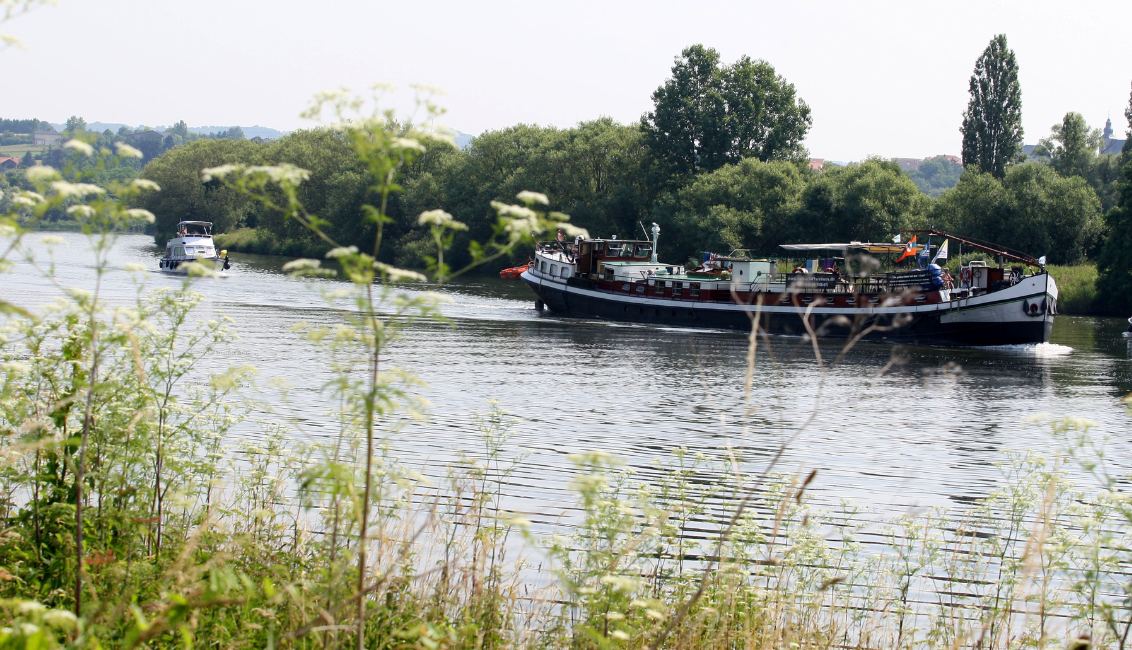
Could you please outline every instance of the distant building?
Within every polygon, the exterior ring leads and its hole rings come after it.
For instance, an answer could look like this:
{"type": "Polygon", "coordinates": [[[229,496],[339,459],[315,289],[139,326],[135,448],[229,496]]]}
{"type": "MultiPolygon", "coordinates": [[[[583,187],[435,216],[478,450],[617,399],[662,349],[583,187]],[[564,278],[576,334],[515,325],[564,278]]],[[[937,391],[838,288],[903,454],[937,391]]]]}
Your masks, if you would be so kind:
{"type": "Polygon", "coordinates": [[[126,135],[126,137],[132,142],[138,143],[150,141],[163,141],[170,134],[160,131],[146,130],[126,135]]]}
{"type": "Polygon", "coordinates": [[[34,145],[53,146],[58,146],[62,144],[62,135],[53,129],[45,131],[39,130],[34,131],[33,138],[34,145]]]}
{"type": "Polygon", "coordinates": [[[258,144],[264,144],[269,143],[274,141],[274,138],[270,138],[258,136],[255,136],[248,141],[258,144]]]}
{"type": "Polygon", "coordinates": [[[0,170],[5,171],[9,170],[14,169],[19,166],[20,159],[16,157],[0,157],[0,170]]]}
{"type": "Polygon", "coordinates": [[[941,158],[956,164],[962,164],[962,160],[959,156],[942,154],[928,157],[923,159],[909,158],[892,158],[891,161],[897,164],[904,171],[909,173],[918,170],[922,163],[929,160],[941,158]]]}
{"type": "Polygon", "coordinates": [[[918,170],[923,160],[916,158],[892,158],[891,161],[897,164],[904,172],[910,172],[918,170]]]}
{"type": "Polygon", "coordinates": [[[809,161],[809,166],[811,169],[819,171],[822,170],[824,163],[824,159],[811,158],[809,161]]]}
{"type": "Polygon", "coordinates": [[[1111,119],[1106,119],[1106,124],[1102,134],[1102,142],[1099,155],[1119,155],[1127,141],[1122,139],[1114,139],[1111,119]]]}

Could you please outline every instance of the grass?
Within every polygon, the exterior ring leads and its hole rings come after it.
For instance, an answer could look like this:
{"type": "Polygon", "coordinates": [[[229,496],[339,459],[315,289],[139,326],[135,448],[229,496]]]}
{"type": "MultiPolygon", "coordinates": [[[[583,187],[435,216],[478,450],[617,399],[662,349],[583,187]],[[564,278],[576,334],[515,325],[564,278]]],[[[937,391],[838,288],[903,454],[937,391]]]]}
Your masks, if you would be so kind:
{"type": "Polygon", "coordinates": [[[1081,315],[1089,315],[1098,313],[1095,308],[1096,298],[1096,281],[1098,273],[1095,265],[1091,263],[1071,266],[1049,265],[1047,269],[1056,282],[1059,290],[1058,305],[1058,312],[1062,314],[1081,315]]]}
{"type": "Polygon", "coordinates": [[[11,157],[15,156],[22,157],[29,151],[34,155],[39,155],[49,148],[44,145],[35,145],[23,144],[21,145],[10,145],[0,146],[0,157],[11,157]]]}
{"type": "Polygon", "coordinates": [[[330,247],[321,243],[309,241],[279,240],[269,231],[262,229],[243,228],[232,232],[218,234],[213,237],[218,248],[236,252],[299,257],[321,258],[330,247]]]}

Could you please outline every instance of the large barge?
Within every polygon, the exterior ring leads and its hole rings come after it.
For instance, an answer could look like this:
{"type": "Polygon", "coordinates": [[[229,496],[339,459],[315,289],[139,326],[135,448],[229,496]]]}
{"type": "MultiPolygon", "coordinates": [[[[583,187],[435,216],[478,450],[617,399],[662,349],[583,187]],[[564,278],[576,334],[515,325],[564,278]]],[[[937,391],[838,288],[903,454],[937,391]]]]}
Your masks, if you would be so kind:
{"type": "Polygon", "coordinates": [[[751,331],[753,327],[772,334],[888,339],[896,341],[968,345],[998,345],[1048,342],[1057,308],[1058,288],[1040,260],[1004,248],[936,230],[903,231],[910,236],[936,236],[985,255],[989,259],[968,261],[954,280],[934,264],[925,269],[865,275],[853,272],[875,256],[907,251],[909,245],[864,243],[783,245],[795,257],[829,250],[842,255],[794,267],[791,260],[754,258],[741,252],[711,257],[693,268],[657,262],[656,248],[659,228],[653,223],[652,240],[582,239],[538,243],[531,265],[520,276],[537,296],[536,306],[564,316],[671,325],[751,331]]]}

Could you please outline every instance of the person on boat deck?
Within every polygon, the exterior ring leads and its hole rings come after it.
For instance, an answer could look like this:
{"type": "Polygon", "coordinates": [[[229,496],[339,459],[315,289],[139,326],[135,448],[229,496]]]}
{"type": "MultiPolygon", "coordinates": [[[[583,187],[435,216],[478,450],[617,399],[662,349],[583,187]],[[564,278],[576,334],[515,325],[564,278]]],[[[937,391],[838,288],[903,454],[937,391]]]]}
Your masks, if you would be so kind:
{"type": "Polygon", "coordinates": [[[949,290],[954,288],[954,279],[951,275],[948,269],[945,266],[942,270],[942,279],[944,284],[944,288],[949,290]]]}

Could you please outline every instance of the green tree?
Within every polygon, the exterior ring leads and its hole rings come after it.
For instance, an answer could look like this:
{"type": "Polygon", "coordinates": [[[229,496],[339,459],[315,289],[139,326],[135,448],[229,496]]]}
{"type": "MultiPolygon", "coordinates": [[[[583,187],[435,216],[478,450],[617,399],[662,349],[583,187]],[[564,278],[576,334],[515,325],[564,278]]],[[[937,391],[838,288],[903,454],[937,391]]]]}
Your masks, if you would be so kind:
{"type": "Polygon", "coordinates": [[[187,220],[209,221],[214,223],[216,232],[226,232],[236,227],[249,214],[252,204],[246,197],[217,183],[207,184],[201,182],[201,170],[233,163],[262,164],[260,150],[255,144],[244,141],[218,140],[202,140],[171,150],[149,162],[144,169],[143,177],[157,183],[162,191],[146,193],[136,199],[136,207],[147,209],[155,215],[156,241],[161,246],[173,233],[177,222],[187,220]]]}
{"type": "Polygon", "coordinates": [[[945,156],[938,156],[923,161],[917,169],[909,173],[910,178],[914,181],[922,192],[933,198],[937,198],[945,191],[953,187],[958,183],[963,171],[963,166],[945,156]]]}
{"type": "Polygon", "coordinates": [[[803,206],[798,216],[782,236],[783,242],[803,240],[814,242],[887,241],[900,230],[924,225],[931,202],[897,164],[877,158],[870,158],[864,162],[823,172],[808,185],[803,196],[803,206]]]}
{"type": "Polygon", "coordinates": [[[189,136],[189,131],[186,123],[184,120],[180,120],[173,125],[167,132],[173,135],[180,136],[183,140],[187,140],[189,136]]]}
{"type": "Polygon", "coordinates": [[[648,148],[659,165],[662,175],[681,179],[750,157],[764,161],[797,158],[804,154],[801,144],[811,123],[809,106],[796,97],[794,88],[765,61],[753,61],[745,56],[731,66],[721,66],[718,52],[701,44],[684,49],[672,68],[672,75],[653,94],[654,110],[642,117],[641,126],[648,148]]]}
{"type": "Polygon", "coordinates": [[[1063,176],[1080,176],[1095,185],[1097,151],[1101,143],[1101,133],[1099,129],[1089,129],[1084,117],[1080,113],[1070,112],[1063,117],[1062,123],[1051,126],[1051,135],[1040,140],[1034,151],[1035,155],[1047,159],[1055,170],[1063,176]]]}
{"type": "Polygon", "coordinates": [[[1103,310],[1122,315],[1132,313],[1132,94],[1130,94],[1129,105],[1124,112],[1129,125],[1126,141],[1119,159],[1124,182],[1118,184],[1119,197],[1118,202],[1105,216],[1106,236],[1097,260],[1098,276],[1096,284],[1099,304],[1103,310]]]}
{"type": "Polygon", "coordinates": [[[1001,180],[972,168],[965,171],[958,185],[941,196],[931,210],[931,220],[935,225],[960,234],[994,242],[1037,257],[1045,254],[1051,264],[1073,264],[1081,262],[1089,249],[1095,246],[1101,235],[1100,203],[1093,189],[1080,177],[1061,177],[1047,164],[1027,163],[1009,167],[1006,177],[1001,180]]]}
{"type": "Polygon", "coordinates": [[[21,167],[30,167],[35,165],[35,160],[29,149],[19,163],[21,167]]]}
{"type": "Polygon", "coordinates": [[[764,162],[749,157],[736,165],[730,165],[697,176],[688,185],[662,200],[655,211],[656,219],[662,228],[661,251],[668,260],[683,260],[705,251],[726,253],[733,249],[748,248],[762,254],[774,254],[783,235],[797,217],[810,172],[791,162],[781,161],[764,162]]]}
{"type": "Polygon", "coordinates": [[[71,117],[67,119],[65,126],[65,131],[70,135],[80,134],[86,131],[87,125],[83,118],[72,115],[71,117]]]}
{"type": "Polygon", "coordinates": [[[225,137],[229,139],[236,140],[242,140],[246,139],[243,131],[240,126],[232,126],[226,133],[225,137]]]}
{"type": "Polygon", "coordinates": [[[665,167],[665,172],[680,177],[693,175],[702,169],[714,170],[727,162],[730,145],[726,127],[727,109],[719,66],[719,53],[715,50],[698,44],[684,49],[672,67],[672,76],[653,92],[654,110],[642,117],[642,127],[647,145],[658,161],[665,167]]]}
{"type": "Polygon", "coordinates": [[[964,166],[976,166],[981,172],[990,173],[997,178],[1004,178],[1007,167],[1018,159],[1023,137],[1021,121],[1021,92],[1018,80],[1018,67],[1014,52],[1008,48],[1005,34],[995,36],[977,61],[969,86],[970,98],[961,129],[963,135],[962,154],[964,166]]]}

